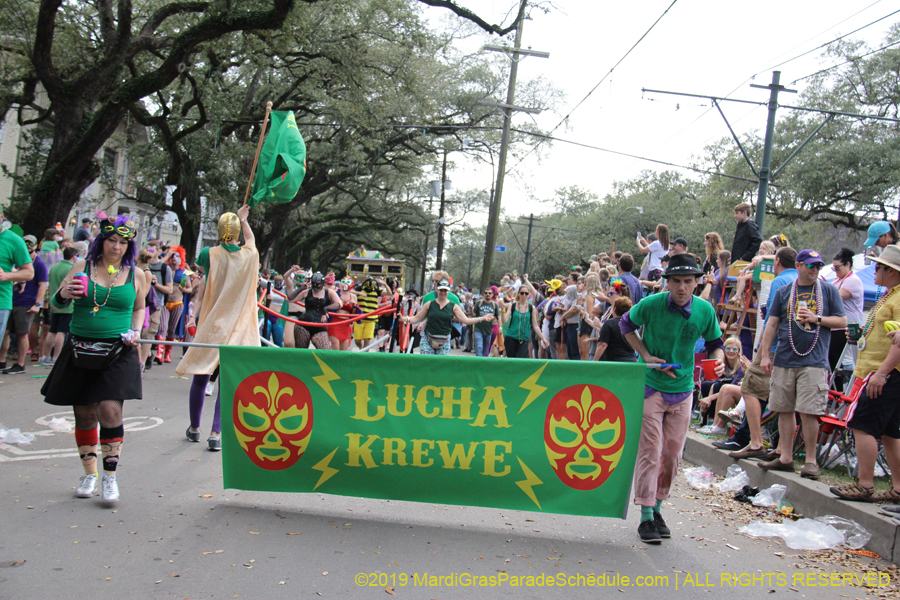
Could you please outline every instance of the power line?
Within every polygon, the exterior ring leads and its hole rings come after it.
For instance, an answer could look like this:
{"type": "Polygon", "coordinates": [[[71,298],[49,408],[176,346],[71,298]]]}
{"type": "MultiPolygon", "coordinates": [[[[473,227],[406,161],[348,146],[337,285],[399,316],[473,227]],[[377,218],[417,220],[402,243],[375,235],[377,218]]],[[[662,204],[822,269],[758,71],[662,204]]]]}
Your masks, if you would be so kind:
{"type": "Polygon", "coordinates": [[[515,132],[542,138],[545,140],[561,142],[577,146],[645,161],[692,171],[698,173],[711,175],[756,184],[758,184],[758,181],[717,172],[678,164],[613,150],[608,149],[584,143],[554,137],[548,134],[540,134],[523,130],[513,129],[515,132]]]}
{"type": "Polygon", "coordinates": [[[827,72],[850,63],[853,63],[866,57],[889,48],[900,45],[900,41],[897,41],[866,53],[830,67],[818,71],[809,75],[804,76],[794,80],[791,85],[795,84],[798,82],[827,72]]]}
{"type": "MultiPolygon", "coordinates": [[[[614,65],[601,79],[560,121],[547,135],[552,135],[571,115],[576,110],[582,105],[613,72],[648,35],[677,2],[679,0],[673,0],[672,2],[650,27],[614,65]]],[[[519,164],[537,148],[537,144],[517,162],[515,166],[519,164]]]]}
{"type": "MultiPolygon", "coordinates": [[[[778,55],[774,60],[778,60],[780,57],[790,53],[812,41],[826,33],[836,28],[857,16],[865,12],[882,1],[883,0],[876,0],[875,2],[850,15],[842,20],[800,43],[778,55]]],[[[765,71],[760,71],[751,77],[751,79],[757,75],[762,73],[765,71]]]]}
{"type": "MultiPolygon", "coordinates": [[[[882,0],[876,0],[876,1],[846,18],[822,32],[795,47],[799,47],[825,32],[831,30],[858,15],[864,12],[882,0]]],[[[683,133],[712,110],[712,105],[693,120],[662,143],[666,144],[683,133]]],[[[900,11],[896,11],[888,15],[857,29],[852,32],[821,45],[819,48],[829,45],[839,40],[874,24],[900,11]]],[[[728,98],[734,93],[740,89],[747,83],[753,80],[757,76],[769,70],[770,69],[764,69],[747,78],[724,96],[728,98]]],[[[796,59],[817,49],[816,48],[810,51],[783,62],[776,66],[783,65],[796,59]]],[[[712,136],[707,142],[711,139],[717,136],[712,136]]]]}
{"type": "Polygon", "coordinates": [[[871,26],[892,16],[900,13],[900,9],[897,10],[863,26],[812,49],[798,55],[792,58],[772,66],[764,70],[757,74],[774,69],[828,46],[849,36],[871,26]]]}

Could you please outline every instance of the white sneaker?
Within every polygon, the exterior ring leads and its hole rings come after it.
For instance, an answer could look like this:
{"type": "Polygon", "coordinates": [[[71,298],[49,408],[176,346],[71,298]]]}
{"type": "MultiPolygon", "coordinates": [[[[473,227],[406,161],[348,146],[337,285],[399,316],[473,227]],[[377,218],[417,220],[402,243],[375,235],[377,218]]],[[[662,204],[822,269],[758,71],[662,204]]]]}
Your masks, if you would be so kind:
{"type": "Polygon", "coordinates": [[[214,384],[209,382],[206,386],[205,395],[208,396],[212,396],[214,392],[214,384]]]}
{"type": "Polygon", "coordinates": [[[698,430],[699,434],[712,435],[725,433],[725,428],[716,426],[714,424],[710,424],[703,427],[698,430]]]}
{"type": "Polygon", "coordinates": [[[96,493],[98,485],[98,477],[97,473],[89,473],[91,474],[86,474],[81,477],[79,485],[76,490],[75,496],[79,498],[91,498],[96,493]]]}
{"type": "Polygon", "coordinates": [[[116,476],[114,475],[103,474],[102,479],[102,500],[105,502],[117,502],[119,499],[119,492],[116,480],[116,476]]]}

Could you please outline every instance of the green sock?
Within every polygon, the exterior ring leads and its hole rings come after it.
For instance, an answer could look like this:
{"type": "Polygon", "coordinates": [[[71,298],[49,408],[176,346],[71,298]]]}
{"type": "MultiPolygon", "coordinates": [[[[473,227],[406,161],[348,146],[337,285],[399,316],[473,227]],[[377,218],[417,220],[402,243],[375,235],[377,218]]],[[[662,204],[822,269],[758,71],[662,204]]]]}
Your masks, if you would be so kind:
{"type": "Polygon", "coordinates": [[[659,514],[661,513],[661,506],[663,501],[660,499],[658,499],[656,504],[655,507],[652,507],[653,512],[659,514]]]}
{"type": "Polygon", "coordinates": [[[653,507],[649,507],[641,506],[641,522],[653,520],[653,507]]]}

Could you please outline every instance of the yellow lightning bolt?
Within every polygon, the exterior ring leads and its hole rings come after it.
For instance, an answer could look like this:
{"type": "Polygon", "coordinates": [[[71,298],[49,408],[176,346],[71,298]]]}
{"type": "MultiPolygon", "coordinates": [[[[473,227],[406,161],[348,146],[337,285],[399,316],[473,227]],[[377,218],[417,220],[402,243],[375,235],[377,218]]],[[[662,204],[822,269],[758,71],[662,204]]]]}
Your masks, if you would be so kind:
{"type": "Polygon", "coordinates": [[[314,491],[316,489],[326,481],[339,472],[338,469],[328,467],[330,462],[339,448],[335,448],[332,452],[312,467],[312,469],[323,472],[314,488],[314,491]]]}
{"type": "Polygon", "coordinates": [[[312,353],[322,370],[322,375],[316,376],[312,378],[328,395],[332,399],[339,405],[339,403],[331,387],[330,382],[335,381],[341,378],[330,368],[314,353],[312,353]]]}
{"type": "Polygon", "coordinates": [[[542,367],[523,382],[519,387],[529,391],[529,394],[518,412],[519,414],[531,403],[544,392],[547,388],[537,384],[537,381],[543,371],[549,363],[545,363],[542,367]]]}
{"type": "Polygon", "coordinates": [[[539,502],[532,488],[536,485],[542,485],[543,483],[524,463],[518,456],[517,459],[521,467],[526,478],[524,480],[515,482],[538,507],[538,508],[542,510],[539,502]]]}

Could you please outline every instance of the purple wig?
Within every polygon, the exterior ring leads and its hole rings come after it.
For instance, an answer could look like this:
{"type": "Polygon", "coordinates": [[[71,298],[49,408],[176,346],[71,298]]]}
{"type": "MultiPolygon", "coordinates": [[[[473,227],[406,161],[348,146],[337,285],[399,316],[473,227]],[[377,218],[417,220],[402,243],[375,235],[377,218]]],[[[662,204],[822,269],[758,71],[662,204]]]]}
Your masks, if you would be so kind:
{"type": "Polygon", "coordinates": [[[114,227],[126,227],[131,229],[132,235],[128,237],[128,246],[122,258],[121,265],[134,269],[135,260],[137,255],[137,248],[134,241],[134,228],[132,223],[127,215],[120,215],[115,218],[105,219],[100,223],[100,232],[91,243],[86,256],[86,260],[91,263],[95,264],[99,261],[103,254],[103,244],[106,239],[116,233],[122,234],[114,230],[108,232],[104,231],[104,226],[110,225],[114,227]]]}

